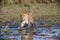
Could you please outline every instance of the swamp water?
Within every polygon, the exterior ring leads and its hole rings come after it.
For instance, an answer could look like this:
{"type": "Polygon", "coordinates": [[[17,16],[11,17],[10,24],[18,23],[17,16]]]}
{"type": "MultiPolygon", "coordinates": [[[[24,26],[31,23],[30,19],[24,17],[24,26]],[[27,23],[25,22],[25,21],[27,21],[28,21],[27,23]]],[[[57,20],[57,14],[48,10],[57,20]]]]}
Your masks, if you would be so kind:
{"type": "MultiPolygon", "coordinates": [[[[51,25],[53,26],[48,29],[49,28],[34,28],[34,31],[35,33],[32,38],[34,39],[32,40],[60,40],[60,28],[56,25],[51,25]]],[[[2,26],[0,30],[1,30],[1,31],[0,35],[1,34],[0,38],[2,38],[8,40],[13,40],[11,39],[16,40],[21,40],[21,36],[19,31],[19,27],[16,27],[8,28],[8,26],[4,27],[6,26],[2,26]],[[6,31],[6,27],[7,29],[9,31],[6,31]],[[5,30],[5,31],[4,32],[4,30],[5,30]]],[[[37,26],[39,25],[34,25],[37,26]]]]}

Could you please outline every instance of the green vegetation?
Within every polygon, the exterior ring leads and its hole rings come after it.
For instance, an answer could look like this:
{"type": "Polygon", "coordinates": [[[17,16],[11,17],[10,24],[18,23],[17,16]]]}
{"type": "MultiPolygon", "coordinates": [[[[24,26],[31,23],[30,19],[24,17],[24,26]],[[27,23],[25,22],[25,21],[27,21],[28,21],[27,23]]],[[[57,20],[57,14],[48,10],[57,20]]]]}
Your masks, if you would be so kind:
{"type": "Polygon", "coordinates": [[[45,2],[47,1],[44,2],[42,1],[39,2],[39,0],[35,0],[31,1],[33,0],[27,2],[26,0],[25,1],[23,0],[23,3],[22,0],[14,0],[16,1],[12,0],[7,1],[9,0],[1,0],[1,5],[2,3],[1,7],[2,5],[1,9],[1,13],[2,12],[0,16],[0,25],[4,24],[5,22],[14,20],[14,24],[17,23],[19,23],[20,19],[20,15],[23,10],[32,10],[32,13],[34,13],[34,19],[40,19],[40,21],[46,20],[48,24],[56,23],[56,24],[60,25],[60,14],[59,10],[60,10],[58,3],[57,5],[58,1],[57,2],[53,1],[52,2],[50,1],[45,2]]]}

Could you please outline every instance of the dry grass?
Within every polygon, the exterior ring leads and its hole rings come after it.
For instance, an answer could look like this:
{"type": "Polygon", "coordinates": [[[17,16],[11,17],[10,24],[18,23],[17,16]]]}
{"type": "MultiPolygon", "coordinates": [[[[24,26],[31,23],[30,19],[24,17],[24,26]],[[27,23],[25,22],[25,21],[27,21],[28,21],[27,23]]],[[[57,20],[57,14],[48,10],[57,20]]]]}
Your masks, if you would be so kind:
{"type": "MultiPolygon", "coordinates": [[[[33,19],[40,18],[38,19],[44,20],[44,17],[48,23],[58,23],[59,22],[60,24],[59,20],[60,22],[60,14],[58,6],[55,4],[40,4],[34,3],[36,4],[30,4],[27,6],[23,4],[15,5],[10,5],[4,6],[0,9],[2,9],[2,14],[0,16],[0,19],[1,17],[0,21],[2,21],[3,24],[4,22],[13,20],[17,22],[20,20],[20,15],[22,10],[30,10],[34,13],[34,17],[36,17],[33,19]]],[[[1,24],[2,23],[0,23],[0,24],[1,24]]]]}

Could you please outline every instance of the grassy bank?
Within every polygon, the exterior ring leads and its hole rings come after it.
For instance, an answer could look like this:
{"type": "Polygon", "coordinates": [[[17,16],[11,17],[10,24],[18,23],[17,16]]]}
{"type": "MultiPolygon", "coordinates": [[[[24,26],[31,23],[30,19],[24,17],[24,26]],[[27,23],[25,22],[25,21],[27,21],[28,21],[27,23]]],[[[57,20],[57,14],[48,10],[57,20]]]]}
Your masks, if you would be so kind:
{"type": "Polygon", "coordinates": [[[59,23],[60,19],[60,14],[59,9],[57,5],[53,3],[51,4],[40,4],[34,3],[36,4],[23,5],[25,4],[12,5],[8,5],[4,6],[1,8],[2,12],[2,14],[0,16],[1,19],[0,22],[1,20],[0,24],[2,24],[8,21],[10,21],[14,20],[15,24],[17,22],[18,23],[20,19],[20,15],[22,10],[32,10],[32,13],[34,13],[34,19],[40,19],[40,21],[45,20],[49,23],[47,24],[55,23],[59,24],[60,22],[59,23]]]}

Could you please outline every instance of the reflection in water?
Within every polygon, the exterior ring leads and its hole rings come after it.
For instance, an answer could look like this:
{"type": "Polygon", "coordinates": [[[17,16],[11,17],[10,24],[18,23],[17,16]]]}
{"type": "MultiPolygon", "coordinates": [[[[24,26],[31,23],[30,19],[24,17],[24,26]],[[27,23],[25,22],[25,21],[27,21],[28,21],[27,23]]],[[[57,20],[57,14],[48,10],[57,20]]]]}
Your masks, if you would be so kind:
{"type": "MultiPolygon", "coordinates": [[[[60,28],[56,25],[52,25],[50,29],[46,28],[38,28],[37,26],[41,24],[39,22],[35,22],[35,26],[34,30],[35,34],[33,36],[33,40],[58,40],[59,37],[60,39],[60,28]]],[[[1,31],[0,35],[1,33],[1,38],[6,39],[12,39],[13,38],[15,40],[21,40],[21,36],[19,31],[19,27],[14,26],[16,27],[11,27],[9,28],[8,26],[4,27],[6,26],[2,26],[1,31]],[[9,31],[3,31],[7,29],[9,31]]],[[[45,25],[45,22],[44,23],[45,25]]]]}

